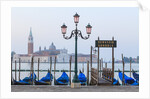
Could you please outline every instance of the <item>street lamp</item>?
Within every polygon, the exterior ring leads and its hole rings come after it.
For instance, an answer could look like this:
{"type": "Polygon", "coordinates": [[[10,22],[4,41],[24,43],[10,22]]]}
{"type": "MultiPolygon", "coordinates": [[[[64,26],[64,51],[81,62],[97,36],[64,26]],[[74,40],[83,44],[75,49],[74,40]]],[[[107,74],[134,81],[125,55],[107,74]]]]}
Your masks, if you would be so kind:
{"type": "Polygon", "coordinates": [[[67,28],[67,27],[64,23],[61,27],[61,30],[64,38],[67,39],[67,40],[73,38],[71,37],[75,37],[75,73],[74,77],[72,81],[73,82],[71,86],[74,87],[79,85],[76,84],[80,84],[80,82],[78,78],[77,71],[77,41],[78,37],[80,37],[85,40],[88,39],[91,33],[92,26],[89,24],[86,26],[86,31],[88,35],[88,36],[83,37],[83,36],[80,30],[77,29],[77,26],[79,22],[79,17],[80,17],[77,13],[72,17],[74,17],[74,21],[76,28],[73,30],[72,31],[70,36],[68,37],[69,36],[65,36],[67,28]]]}
{"type": "Polygon", "coordinates": [[[95,55],[97,52],[96,47],[93,47],[92,45],[92,50],[94,53],[95,55]]]}
{"type": "Polygon", "coordinates": [[[77,23],[79,22],[79,18],[80,16],[76,13],[74,16],[74,22],[77,23]]]}
{"type": "Polygon", "coordinates": [[[62,34],[66,34],[66,31],[67,27],[64,23],[61,27],[62,34]]]}

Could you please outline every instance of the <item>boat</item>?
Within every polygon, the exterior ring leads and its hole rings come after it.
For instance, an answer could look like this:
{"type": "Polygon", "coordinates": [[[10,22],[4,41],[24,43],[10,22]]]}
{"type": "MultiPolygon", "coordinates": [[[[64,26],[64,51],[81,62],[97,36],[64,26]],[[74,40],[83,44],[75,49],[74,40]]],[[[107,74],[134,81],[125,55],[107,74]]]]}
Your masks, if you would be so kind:
{"type": "Polygon", "coordinates": [[[138,83],[139,81],[139,74],[138,74],[134,72],[136,71],[132,70],[133,77],[135,78],[138,83]]]}
{"type": "Polygon", "coordinates": [[[23,81],[28,82],[32,82],[33,79],[35,82],[36,78],[36,76],[35,72],[33,77],[32,75],[33,75],[32,73],[31,76],[28,77],[25,77],[23,80],[23,81]]]}
{"type": "Polygon", "coordinates": [[[113,81],[113,85],[120,85],[119,81],[114,78],[113,81]]]}
{"type": "Polygon", "coordinates": [[[51,72],[48,70],[48,72],[45,77],[41,78],[39,81],[35,81],[35,84],[38,85],[49,85],[51,83],[49,82],[53,80],[53,75],[49,73],[51,72]]]}
{"type": "Polygon", "coordinates": [[[55,81],[55,85],[68,85],[69,83],[69,78],[67,74],[66,75],[65,70],[60,77],[56,80],[55,81]]]}
{"type": "Polygon", "coordinates": [[[87,81],[86,77],[81,71],[81,69],[78,77],[78,78],[81,84],[82,85],[86,85],[87,84],[86,80],[87,81]]]}
{"type": "Polygon", "coordinates": [[[35,72],[33,77],[31,73],[31,76],[30,77],[26,77],[22,80],[20,80],[18,81],[14,80],[14,84],[17,85],[30,85],[30,83],[31,85],[33,78],[35,82],[36,76],[35,72]]]}
{"type": "MultiPolygon", "coordinates": [[[[125,84],[134,85],[138,85],[138,84],[133,78],[129,77],[128,76],[124,74],[124,82],[125,84]]],[[[118,74],[121,81],[122,81],[123,74],[120,70],[119,73],[120,74],[118,74]]]]}
{"type": "Polygon", "coordinates": [[[17,85],[30,85],[31,83],[21,80],[18,81],[14,80],[14,84],[17,85]]]}

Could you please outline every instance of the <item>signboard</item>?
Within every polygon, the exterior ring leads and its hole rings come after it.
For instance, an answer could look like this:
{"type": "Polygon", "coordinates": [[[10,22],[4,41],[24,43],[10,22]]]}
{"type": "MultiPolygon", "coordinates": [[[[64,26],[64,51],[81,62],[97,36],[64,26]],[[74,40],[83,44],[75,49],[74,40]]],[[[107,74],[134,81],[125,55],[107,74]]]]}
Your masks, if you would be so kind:
{"type": "Polygon", "coordinates": [[[112,47],[117,47],[117,41],[115,40],[111,41],[113,40],[96,40],[95,43],[95,47],[107,47],[105,48],[112,47]]]}

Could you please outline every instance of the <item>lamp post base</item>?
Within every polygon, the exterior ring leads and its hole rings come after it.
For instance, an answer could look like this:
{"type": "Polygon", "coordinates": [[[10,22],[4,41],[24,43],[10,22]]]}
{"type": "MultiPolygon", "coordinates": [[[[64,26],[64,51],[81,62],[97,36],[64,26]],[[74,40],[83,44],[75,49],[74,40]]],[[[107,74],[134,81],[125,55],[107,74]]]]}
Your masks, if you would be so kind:
{"type": "Polygon", "coordinates": [[[80,88],[81,86],[80,82],[78,83],[71,83],[71,88],[80,88]]]}

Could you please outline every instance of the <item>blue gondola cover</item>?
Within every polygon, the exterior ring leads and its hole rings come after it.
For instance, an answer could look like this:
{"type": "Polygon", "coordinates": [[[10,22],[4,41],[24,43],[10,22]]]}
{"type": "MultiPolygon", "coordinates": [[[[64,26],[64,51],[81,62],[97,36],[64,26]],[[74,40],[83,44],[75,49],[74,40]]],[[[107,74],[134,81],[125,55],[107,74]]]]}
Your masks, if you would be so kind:
{"type": "Polygon", "coordinates": [[[52,73],[50,76],[50,71],[48,69],[48,72],[45,77],[41,78],[39,81],[35,81],[35,84],[38,85],[49,85],[50,83],[50,79],[52,82],[53,77],[52,73]]]}
{"type": "Polygon", "coordinates": [[[36,77],[36,75],[35,72],[33,77],[31,73],[31,76],[30,77],[26,77],[22,80],[16,81],[14,79],[14,84],[19,85],[30,85],[31,81],[32,83],[32,77],[35,81],[36,77]]]}
{"type": "MultiPolygon", "coordinates": [[[[130,85],[135,83],[136,82],[133,78],[129,77],[128,76],[124,74],[124,81],[125,79],[124,83],[126,84],[130,84],[130,85]]],[[[119,72],[119,77],[121,80],[122,82],[122,79],[123,73],[121,72],[119,72]]],[[[135,85],[137,85],[136,83],[135,85]]]]}
{"type": "Polygon", "coordinates": [[[50,78],[52,82],[53,77],[52,73],[51,76],[49,71],[46,76],[41,79],[41,81],[50,81],[50,78]]]}
{"type": "Polygon", "coordinates": [[[135,78],[138,83],[139,80],[139,74],[138,74],[134,72],[132,73],[134,78],[135,78]]]}
{"type": "Polygon", "coordinates": [[[64,71],[61,76],[62,77],[60,77],[56,80],[56,84],[57,84],[60,85],[58,84],[63,85],[67,85],[69,82],[69,77],[68,76],[64,71]]]}
{"type": "Polygon", "coordinates": [[[36,78],[36,74],[34,72],[34,78],[32,75],[32,73],[30,77],[26,77],[22,80],[26,82],[32,81],[33,78],[35,80],[36,78]]]}
{"type": "Polygon", "coordinates": [[[78,77],[79,80],[81,84],[86,84],[86,82],[87,80],[85,75],[81,72],[80,73],[78,77]]]}

